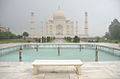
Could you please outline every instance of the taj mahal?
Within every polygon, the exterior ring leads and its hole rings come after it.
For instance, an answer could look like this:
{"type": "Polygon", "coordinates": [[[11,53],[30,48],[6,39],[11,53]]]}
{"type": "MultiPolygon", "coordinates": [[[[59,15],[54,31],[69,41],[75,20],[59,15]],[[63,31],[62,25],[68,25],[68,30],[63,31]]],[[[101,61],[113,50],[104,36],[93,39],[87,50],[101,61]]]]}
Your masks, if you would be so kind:
{"type": "Polygon", "coordinates": [[[30,34],[30,38],[39,38],[46,37],[50,36],[48,37],[62,38],[66,37],[70,37],[74,38],[72,37],[77,36],[81,38],[88,38],[88,27],[87,12],[85,12],[84,30],[84,34],[79,34],[79,30],[78,21],[74,22],[76,21],[73,21],[66,17],[66,16],[63,10],[59,7],[55,12],[53,15],[53,17],[49,19],[49,20],[45,22],[41,22],[41,25],[40,30],[41,28],[40,33],[41,34],[37,35],[35,34],[34,19],[34,14],[32,11],[31,19],[32,19],[31,23],[30,34]]]}

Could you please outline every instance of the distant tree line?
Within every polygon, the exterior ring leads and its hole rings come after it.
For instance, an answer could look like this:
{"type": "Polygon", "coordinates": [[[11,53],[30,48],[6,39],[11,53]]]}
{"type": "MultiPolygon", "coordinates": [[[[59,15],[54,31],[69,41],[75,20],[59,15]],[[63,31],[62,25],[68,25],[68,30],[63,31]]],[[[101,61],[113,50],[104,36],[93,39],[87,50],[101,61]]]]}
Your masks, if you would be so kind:
{"type": "Polygon", "coordinates": [[[69,42],[79,43],[80,42],[80,38],[77,36],[73,37],[75,38],[68,37],[64,37],[65,40],[69,42]]]}
{"type": "Polygon", "coordinates": [[[0,31],[0,39],[22,39],[24,36],[24,39],[30,35],[26,32],[25,32],[21,35],[17,35],[11,32],[4,32],[0,31]]]}
{"type": "Polygon", "coordinates": [[[116,19],[114,19],[109,26],[109,32],[106,32],[105,36],[104,37],[108,39],[106,40],[120,40],[120,22],[116,19]]]}
{"type": "Polygon", "coordinates": [[[42,42],[43,43],[52,41],[56,38],[55,37],[51,37],[47,36],[49,37],[42,37],[41,43],[42,42]]]}
{"type": "MultiPolygon", "coordinates": [[[[27,40],[26,39],[29,35],[29,33],[25,32],[22,33],[22,35],[17,35],[11,32],[4,32],[0,31],[0,40],[9,39],[22,39],[26,40],[26,41],[28,40],[28,42],[31,42],[30,38],[29,40],[28,38],[27,40]]],[[[49,37],[43,37],[40,39],[41,38],[37,39],[39,38],[34,38],[34,41],[32,41],[33,42],[46,43],[53,41],[55,38],[56,37],[51,37],[47,36],[49,37]]]]}

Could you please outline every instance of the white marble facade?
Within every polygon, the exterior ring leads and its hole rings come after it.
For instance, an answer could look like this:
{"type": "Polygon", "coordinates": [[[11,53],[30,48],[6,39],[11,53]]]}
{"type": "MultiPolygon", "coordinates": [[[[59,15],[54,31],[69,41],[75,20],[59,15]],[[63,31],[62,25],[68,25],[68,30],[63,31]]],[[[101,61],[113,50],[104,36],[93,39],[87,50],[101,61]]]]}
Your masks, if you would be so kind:
{"type": "Polygon", "coordinates": [[[62,9],[58,8],[58,9],[54,14],[52,18],[51,18],[46,22],[45,23],[45,36],[56,37],[56,38],[60,38],[69,37],[67,36],[72,37],[74,36],[74,22],[66,18],[64,11],[62,9]]]}
{"type": "MultiPolygon", "coordinates": [[[[41,22],[41,28],[40,26],[41,31],[40,29],[40,35],[36,37],[38,38],[45,37],[47,37],[48,36],[57,38],[72,37],[77,36],[81,38],[85,38],[83,37],[87,38],[88,36],[88,27],[87,22],[88,24],[87,19],[87,12],[85,15],[85,29],[84,27],[85,31],[85,34],[80,35],[79,32],[78,28],[79,28],[77,20],[74,24],[74,21],[71,20],[67,18],[64,12],[61,8],[58,8],[53,15],[53,17],[49,19],[49,20],[45,22],[41,22]]],[[[33,30],[32,28],[31,30],[33,30]]]]}

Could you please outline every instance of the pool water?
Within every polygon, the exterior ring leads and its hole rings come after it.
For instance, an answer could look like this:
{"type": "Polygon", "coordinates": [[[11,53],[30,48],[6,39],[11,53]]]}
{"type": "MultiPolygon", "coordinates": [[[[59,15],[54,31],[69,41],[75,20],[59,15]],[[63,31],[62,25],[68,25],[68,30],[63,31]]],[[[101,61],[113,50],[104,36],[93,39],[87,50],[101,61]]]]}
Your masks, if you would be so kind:
{"type": "MultiPolygon", "coordinates": [[[[95,50],[91,49],[81,49],[81,52],[79,48],[70,48],[72,49],[66,48],[61,48],[60,51],[60,56],[58,56],[58,49],[54,48],[46,48],[48,49],[44,48],[39,48],[37,53],[36,49],[28,49],[22,50],[22,61],[25,62],[31,62],[37,59],[41,59],[44,60],[42,59],[50,60],[48,59],[61,60],[65,60],[80,59],[82,61],[95,61],[95,50]]],[[[118,56],[113,55],[107,52],[99,51],[98,52],[98,61],[120,61],[120,57],[118,56]]],[[[0,61],[8,61],[6,62],[11,61],[15,62],[17,61],[18,63],[19,59],[19,51],[15,51],[10,53],[9,53],[5,55],[0,56],[0,61]]]]}

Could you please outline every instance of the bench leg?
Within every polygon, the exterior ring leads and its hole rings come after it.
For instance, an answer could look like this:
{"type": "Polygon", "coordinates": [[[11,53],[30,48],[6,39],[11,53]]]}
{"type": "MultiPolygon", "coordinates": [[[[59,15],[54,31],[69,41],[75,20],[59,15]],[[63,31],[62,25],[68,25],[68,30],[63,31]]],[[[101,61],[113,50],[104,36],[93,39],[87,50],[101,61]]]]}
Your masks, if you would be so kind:
{"type": "Polygon", "coordinates": [[[38,74],[39,70],[39,66],[33,65],[33,74],[36,75],[38,74]]]}
{"type": "Polygon", "coordinates": [[[79,66],[76,66],[76,72],[79,76],[81,73],[81,65],[77,65],[79,66]]]}

